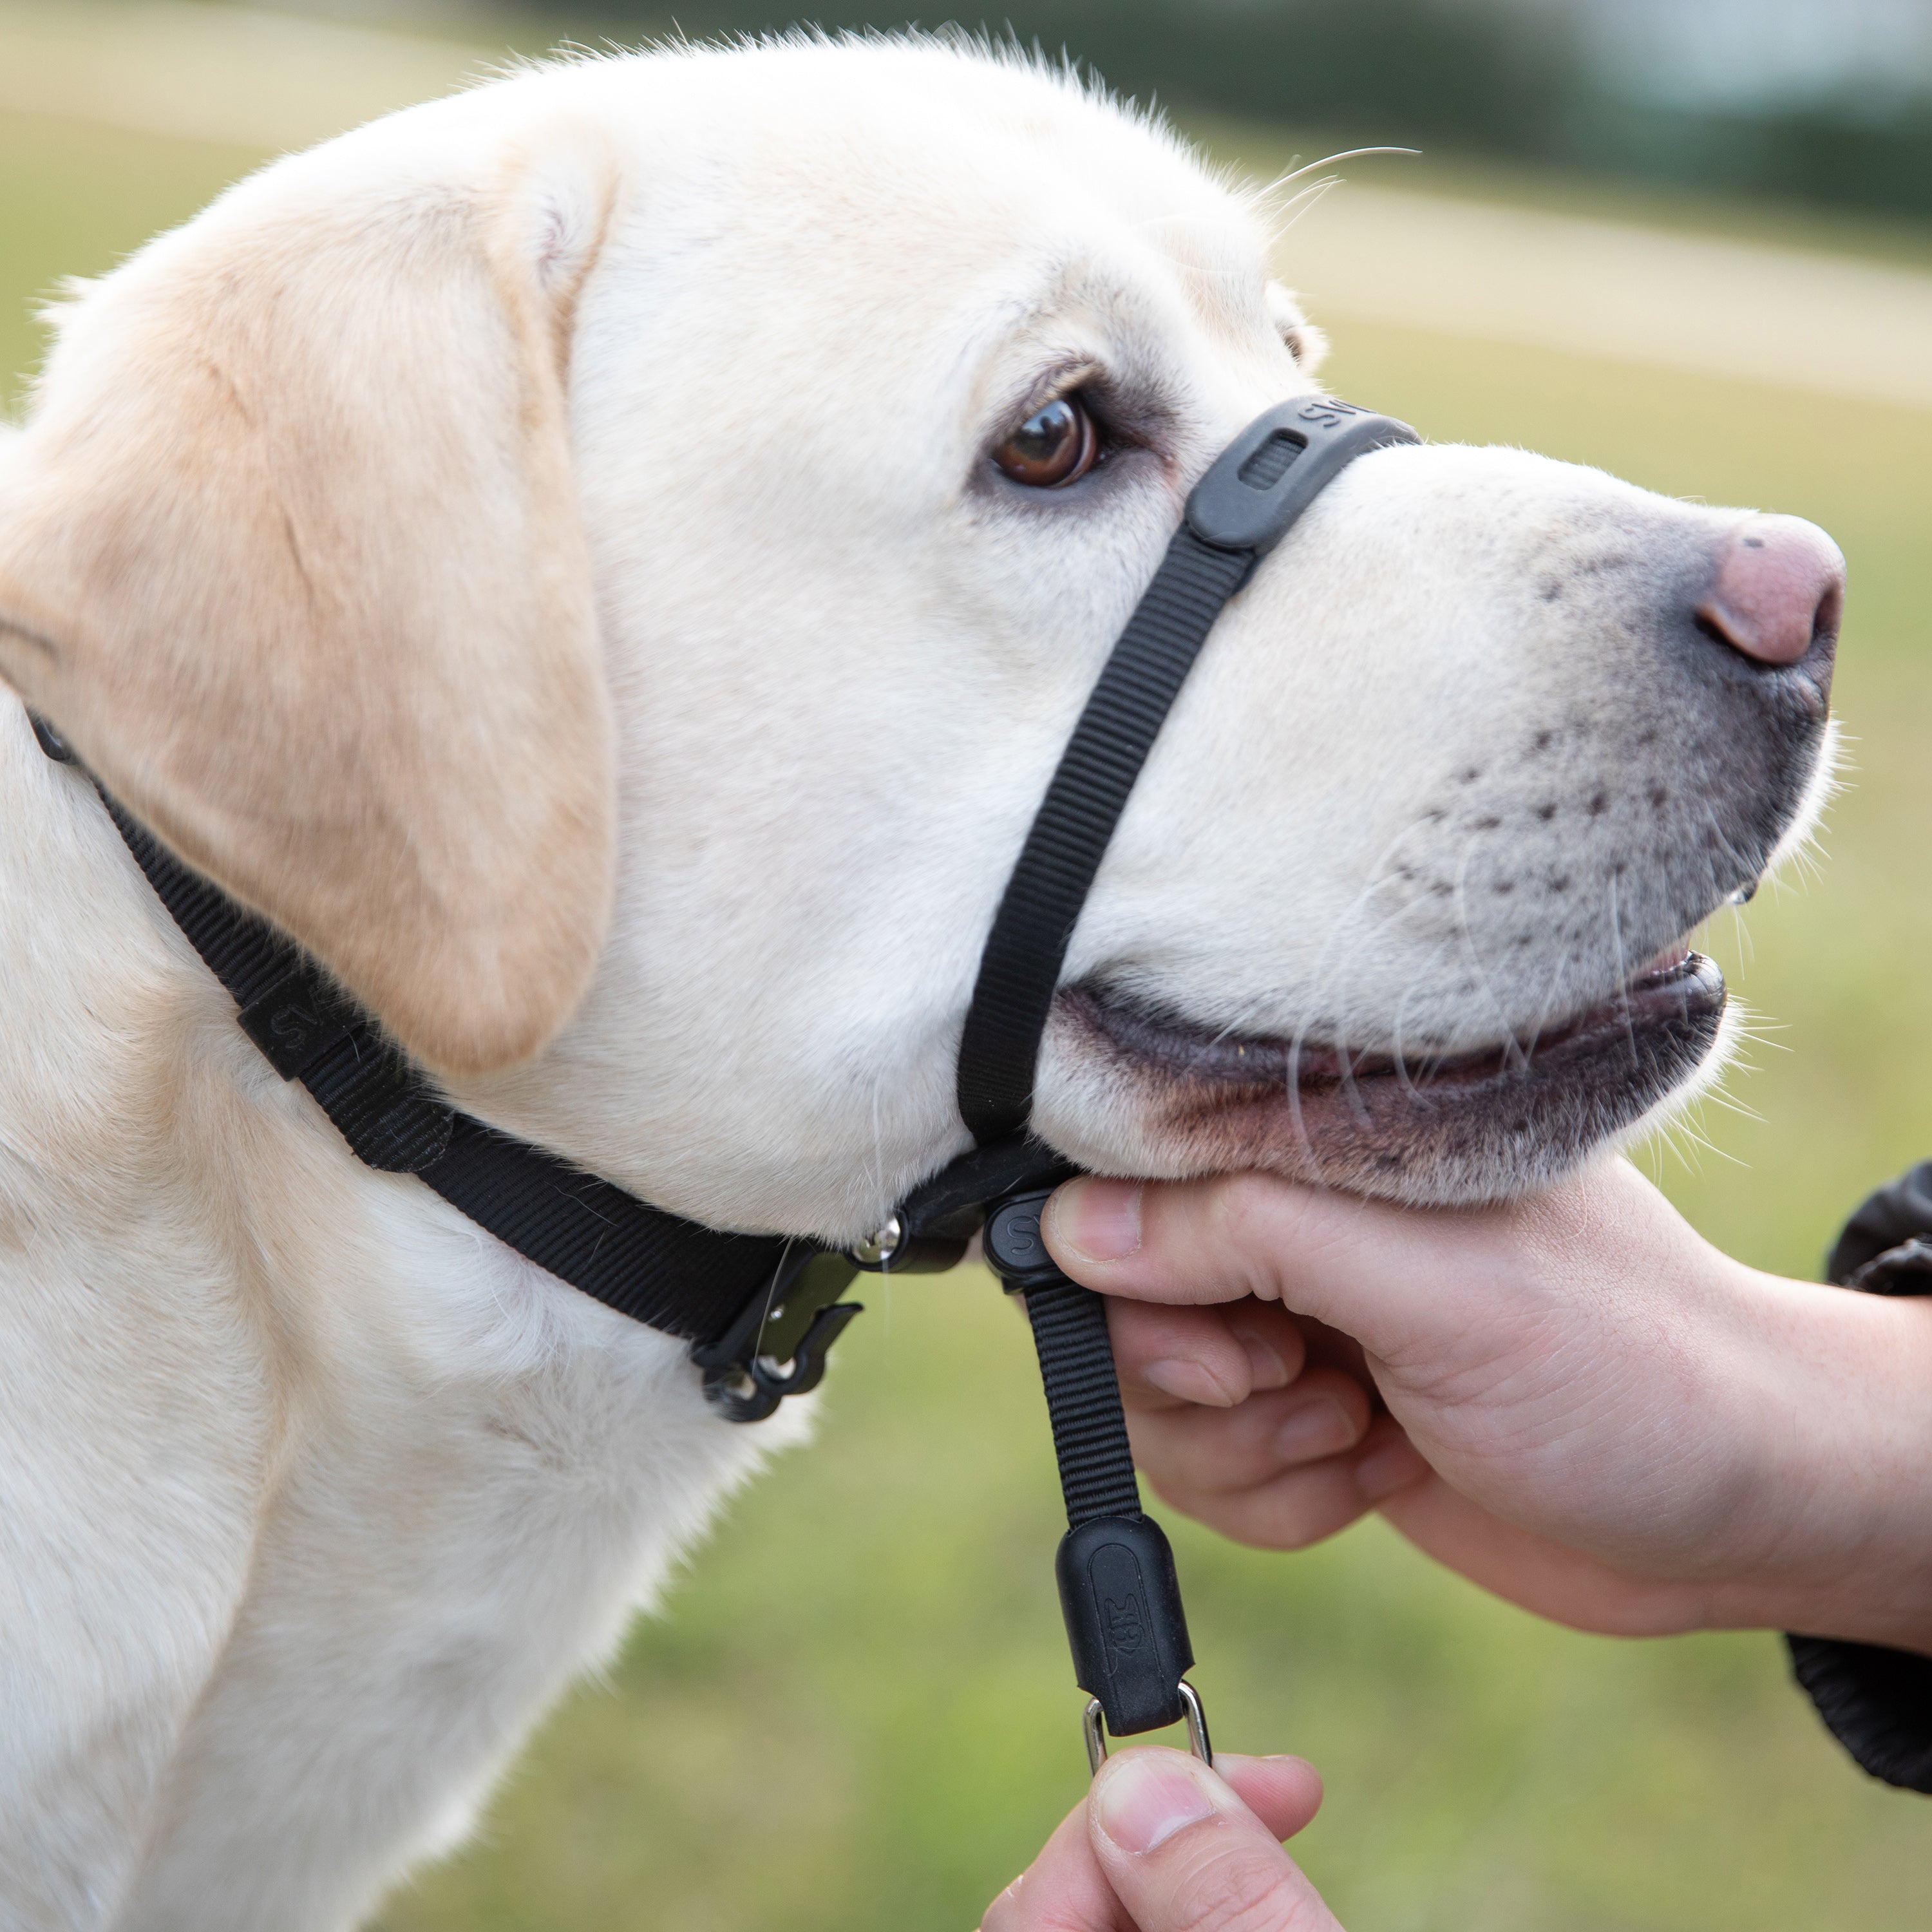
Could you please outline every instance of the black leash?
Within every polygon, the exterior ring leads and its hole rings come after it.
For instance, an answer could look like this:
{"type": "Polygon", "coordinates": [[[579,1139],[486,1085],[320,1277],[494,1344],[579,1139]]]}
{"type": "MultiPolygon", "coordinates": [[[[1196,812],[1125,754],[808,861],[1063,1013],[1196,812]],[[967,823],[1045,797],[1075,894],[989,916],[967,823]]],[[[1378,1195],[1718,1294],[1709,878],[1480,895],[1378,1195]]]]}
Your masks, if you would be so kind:
{"type": "MultiPolygon", "coordinates": [[[[1197,1755],[1211,1756],[1200,1701],[1183,1678],[1193,1661],[1171,1550],[1160,1528],[1142,1510],[1102,1300],[1062,1274],[1045,1250],[1039,1218],[1052,1188],[1077,1170],[1028,1132],[1038,1052],[1075,926],[1124,806],[1172,704],[1221,610],[1324,486],[1358,454],[1418,438],[1406,425],[1329,399],[1306,397],[1275,406],[1247,428],[1196,485],[1177,535],[1090,694],[1011,874],[986,946],[962,1035],[956,1078],[960,1112],[978,1144],[910,1194],[878,1236],[845,1255],[810,1240],[720,1232],[671,1214],[456,1111],[302,950],[177,860],[95,783],[117,829],[165,908],[238,1006],[240,1024],[283,1078],[304,1085],[365,1165],[420,1179],[488,1232],[560,1280],[644,1324],[690,1342],[707,1397],[732,1421],[756,1421],[820,1382],[828,1348],[861,1307],[841,1299],[858,1268],[896,1274],[950,1268],[983,1225],[985,1256],[1009,1292],[1023,1294],[1040,1361],[1069,1523],[1055,1564],[1077,1682],[1092,1694],[1085,1720],[1090,1761],[1097,1768],[1106,1740],[1185,1720],[1197,1755]]],[[[36,716],[33,729],[50,758],[77,762],[54,730],[36,716]]]]}

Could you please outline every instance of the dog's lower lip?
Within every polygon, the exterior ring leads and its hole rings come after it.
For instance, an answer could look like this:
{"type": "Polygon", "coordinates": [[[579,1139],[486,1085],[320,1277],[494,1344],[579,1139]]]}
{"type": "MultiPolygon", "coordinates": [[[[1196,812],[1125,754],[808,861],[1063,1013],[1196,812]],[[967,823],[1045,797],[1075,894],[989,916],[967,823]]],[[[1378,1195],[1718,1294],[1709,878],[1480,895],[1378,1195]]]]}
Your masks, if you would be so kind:
{"type": "Polygon", "coordinates": [[[1102,986],[1077,986],[1063,997],[1077,1016],[1128,1056],[1193,1082],[1250,1088],[1293,1084],[1305,1094],[1347,1082],[1397,1078],[1418,1090],[1478,1085],[1540,1062],[1546,1067],[1586,1052],[1601,1036],[1638,1034],[1654,1023],[1720,1013],[1726,997],[1723,977],[1714,962],[1679,943],[1648,962],[1610,1000],[1522,1037],[1448,1056],[1351,1049],[1330,1044],[1210,1031],[1113,997],[1102,986]]]}
{"type": "Polygon", "coordinates": [[[1688,944],[1680,941],[1664,950],[1635,974],[1629,983],[1634,986],[1647,984],[1681,972],[1694,957],[1688,944]]]}

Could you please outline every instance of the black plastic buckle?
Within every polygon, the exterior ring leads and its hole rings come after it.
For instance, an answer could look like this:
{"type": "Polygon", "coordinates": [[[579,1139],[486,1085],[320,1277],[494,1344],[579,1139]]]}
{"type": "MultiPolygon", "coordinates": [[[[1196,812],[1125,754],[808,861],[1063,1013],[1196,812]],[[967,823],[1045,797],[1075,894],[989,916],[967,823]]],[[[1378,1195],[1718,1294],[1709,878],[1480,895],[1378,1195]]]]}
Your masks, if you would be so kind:
{"type": "Polygon", "coordinates": [[[1023,1182],[1058,1181],[1078,1171],[1042,1144],[1019,1135],[989,1148],[974,1149],[914,1190],[874,1237],[850,1251],[829,1250],[803,1240],[789,1248],[772,1283],[750,1300],[717,1342],[693,1348],[692,1360],[704,1372],[704,1390],[713,1406],[734,1423],[764,1420],[788,1396],[807,1393],[821,1381],[829,1350],[863,1304],[838,1300],[860,1270],[883,1274],[944,1272],[959,1263],[990,1198],[1023,1182]]]}
{"type": "Polygon", "coordinates": [[[907,1241],[953,1242],[962,1250],[994,1204],[1023,1190],[1046,1192],[1080,1172],[1078,1167],[1044,1143],[1024,1132],[968,1151],[912,1191],[896,1212],[907,1241]]]}
{"type": "Polygon", "coordinates": [[[703,1387],[706,1399],[730,1421],[745,1424],[767,1418],[785,1397],[807,1393],[820,1384],[830,1348],[864,1305],[838,1300],[857,1274],[856,1263],[844,1253],[800,1240],[788,1250],[770,1285],[752,1297],[724,1335],[715,1343],[693,1348],[691,1358],[704,1372],[703,1387]]]}
{"type": "Polygon", "coordinates": [[[1325,397],[1291,398],[1260,416],[1240,434],[1198,482],[1186,506],[1186,524],[1200,540],[1220,550],[1264,555],[1277,544],[1329,482],[1354,458],[1377,448],[1421,441],[1418,432],[1405,423],[1325,397]]]}

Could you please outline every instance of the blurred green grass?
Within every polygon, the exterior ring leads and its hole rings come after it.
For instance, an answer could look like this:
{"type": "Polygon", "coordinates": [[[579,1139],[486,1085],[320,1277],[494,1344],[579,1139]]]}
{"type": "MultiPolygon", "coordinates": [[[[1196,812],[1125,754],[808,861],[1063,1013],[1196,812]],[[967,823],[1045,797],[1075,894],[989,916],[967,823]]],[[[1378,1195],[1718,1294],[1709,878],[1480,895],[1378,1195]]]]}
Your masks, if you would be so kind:
{"type": "MultiPolygon", "coordinates": [[[[1048,1567],[1058,1523],[1048,1438],[1024,1330],[981,1276],[885,1290],[842,1348],[816,1448],[791,1456],[742,1498],[656,1619],[641,1623],[608,1683],[580,1691],[545,1727],[498,1798],[480,1840],[391,1902],[386,1932],[616,1932],[616,1928],[957,1932],[1026,1860],[1080,1787],[1082,1765],[1048,1567]]],[[[1932,1922],[1932,1809],[1862,1780],[1822,1738],[1764,1635],[1620,1644],[1543,1626],[1436,1572],[1374,1523],[1292,1558],[1234,1549],[1180,1525],[1176,1535],[1216,1740],[1234,1748],[1300,1750],[1323,1767],[1332,1795],[1298,1853],[1356,1932],[1738,1932],[1773,1922],[1791,1932],[1916,1932],[1932,1922]]],[[[1717,1148],[1645,1155],[1698,1226],[1748,1260],[1808,1275],[1841,1214],[1868,1184],[1932,1150],[1932,1028],[1922,963],[1932,952],[1925,850],[1932,820],[1932,661],[1922,642],[1932,416],[1340,320],[1334,383],[1445,439],[1520,442],[1675,494],[1800,512],[1831,528],[1850,558],[1852,587],[1838,699],[1856,770],[1828,824],[1822,875],[1771,892],[1712,935],[1735,987],[1776,1030],[1729,1085],[1756,1119],[1707,1106],[1702,1127],[1717,1148]]],[[[0,369],[26,370],[38,353],[28,304],[64,274],[98,272],[153,230],[184,217],[254,155],[15,116],[0,118],[0,369]]]]}

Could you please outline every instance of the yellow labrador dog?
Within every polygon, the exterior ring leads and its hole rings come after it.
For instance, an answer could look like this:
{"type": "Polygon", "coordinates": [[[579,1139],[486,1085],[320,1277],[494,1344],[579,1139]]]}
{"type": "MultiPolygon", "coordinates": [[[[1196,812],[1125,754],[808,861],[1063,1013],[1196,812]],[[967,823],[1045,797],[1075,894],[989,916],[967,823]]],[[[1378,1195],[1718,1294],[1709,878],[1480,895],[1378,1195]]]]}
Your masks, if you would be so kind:
{"type": "MultiPolygon", "coordinates": [[[[178,854],[313,950],[465,1109],[669,1209],[722,1226],[853,1240],[966,1142],[951,1082],[961,1020],[997,898],[1075,716],[1206,464],[1265,406],[1311,387],[1319,338],[1269,276],[1264,217],[1158,128],[1024,62],[905,40],[677,51],[545,67],[400,114],[265,170],[71,302],[25,426],[0,443],[0,672],[178,854]]],[[[796,1425],[734,1427],[707,1408],[685,1349],[544,1275],[411,1178],[362,1167],[304,1090],[278,1077],[142,880],[84,777],[43,757],[13,698],[0,711],[0,1925],[241,1932],[350,1927],[410,1863],[452,1844],[546,1705],[616,1640],[728,1490],[796,1425]]],[[[1042,1064],[1036,1126],[1072,1158],[1108,1171],[1170,1175],[1251,1162],[1412,1201],[1474,1200],[1533,1184],[1648,1115],[1720,1045],[1722,984],[1680,938],[1804,825],[1822,782],[1838,560],[1810,525],[1684,504],[1514,449],[1407,446],[1354,463],[1228,609],[1153,754],[1078,928],[1042,1064]]]]}

